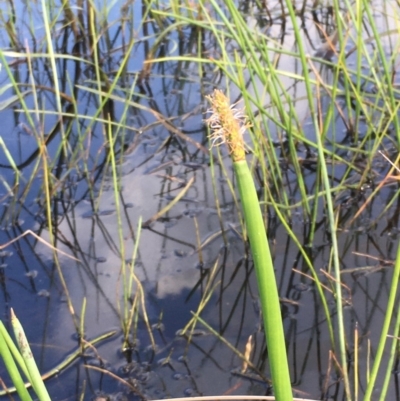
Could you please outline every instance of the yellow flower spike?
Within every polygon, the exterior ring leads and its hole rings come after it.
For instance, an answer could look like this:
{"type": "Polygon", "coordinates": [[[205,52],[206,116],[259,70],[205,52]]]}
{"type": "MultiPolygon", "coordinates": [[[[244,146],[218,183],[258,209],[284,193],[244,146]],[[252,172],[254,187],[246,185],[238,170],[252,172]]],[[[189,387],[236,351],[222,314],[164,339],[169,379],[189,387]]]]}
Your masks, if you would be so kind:
{"type": "Polygon", "coordinates": [[[206,121],[209,125],[211,129],[210,139],[212,143],[212,146],[217,146],[223,143],[227,145],[232,158],[234,162],[246,159],[245,158],[245,147],[243,137],[244,132],[250,125],[242,112],[234,107],[236,105],[230,105],[229,101],[222,91],[216,89],[212,95],[206,97],[211,104],[211,115],[206,121]]]}

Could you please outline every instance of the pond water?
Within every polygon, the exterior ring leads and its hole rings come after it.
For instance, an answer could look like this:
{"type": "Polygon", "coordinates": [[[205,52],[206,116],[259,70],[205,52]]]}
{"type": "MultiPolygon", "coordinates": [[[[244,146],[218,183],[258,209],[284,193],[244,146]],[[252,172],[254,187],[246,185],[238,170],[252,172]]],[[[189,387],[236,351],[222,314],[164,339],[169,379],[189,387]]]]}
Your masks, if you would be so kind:
{"type": "MultiPolygon", "coordinates": [[[[103,334],[110,334],[45,383],[53,400],[94,399],[103,395],[115,399],[156,399],[199,395],[270,394],[269,371],[252,262],[244,243],[236,196],[232,190],[233,174],[226,153],[210,158],[204,116],[208,107],[204,97],[216,87],[225,88],[224,79],[214,65],[169,59],[159,62],[147,70],[145,60],[195,53],[199,37],[190,26],[167,33],[172,20],[165,18],[162,31],[156,14],[149,13],[144,2],[102,2],[70,4],[74,19],[56,3],[49,7],[49,17],[53,21],[51,43],[57,56],[54,66],[44,54],[50,50],[40,2],[13,2],[0,4],[1,43],[7,65],[2,65],[1,82],[2,149],[0,153],[0,251],[1,317],[8,327],[10,308],[14,309],[25,328],[42,373],[51,370],[78,348],[82,337],[89,342],[103,334]],[[253,369],[241,374],[242,360],[233,349],[242,353],[251,335],[253,369]],[[202,321],[187,327],[195,312],[200,312],[202,321]],[[63,125],[57,122],[60,111],[65,115],[63,125]],[[17,82],[20,94],[9,83],[17,82]],[[56,85],[64,96],[55,96],[56,85]],[[110,136],[116,141],[111,153],[110,136]],[[126,61],[126,68],[119,74],[121,64],[126,61]],[[96,59],[103,72],[96,71],[96,59]],[[9,153],[17,166],[12,168],[9,153]],[[164,209],[179,197],[168,211],[164,209]],[[112,97],[103,97],[110,90],[112,97]]],[[[358,326],[359,340],[360,389],[364,390],[369,341],[377,343],[385,311],[398,239],[398,201],[393,203],[382,217],[381,211],[397,192],[397,182],[384,186],[353,225],[349,223],[373,190],[373,185],[357,192],[350,186],[334,198],[338,210],[339,242],[344,285],[346,326],[349,336],[349,362],[353,357],[353,330],[358,326]]],[[[343,399],[343,390],[330,352],[332,348],[322,304],[300,251],[272,208],[268,207],[268,230],[280,292],[294,394],[317,399],[343,399]]],[[[321,200],[315,226],[306,216],[300,205],[293,209],[290,226],[328,287],[334,286],[332,278],[322,272],[330,266],[331,250],[330,232],[321,200]]],[[[273,4],[256,20],[252,5],[239,4],[247,14],[248,23],[293,50],[296,46],[291,26],[283,23],[280,3],[273,4]]],[[[306,10],[304,34],[311,53],[319,49],[324,38],[311,18],[317,15],[328,28],[333,24],[329,7],[306,10]]],[[[294,102],[308,138],[313,138],[303,84],[289,75],[282,82],[294,102]]],[[[295,171],[282,160],[283,185],[294,204],[301,198],[295,171]]],[[[298,62],[288,54],[279,60],[286,72],[300,73],[298,62]]],[[[313,193],[317,175],[314,167],[303,172],[308,193],[313,193]]],[[[338,116],[332,138],[345,144],[345,123],[338,116]]],[[[393,20],[377,9],[383,32],[393,28],[393,20]]],[[[390,167],[382,157],[373,167],[383,177],[390,167]]],[[[399,399],[398,382],[394,379],[387,399],[399,399]]],[[[211,54],[215,41],[206,33],[202,39],[211,54]]],[[[276,152],[282,154],[278,128],[271,123],[277,143],[276,152]]],[[[320,73],[331,83],[333,71],[322,66],[320,73]]],[[[231,100],[240,100],[240,91],[231,84],[231,100]]],[[[334,298],[328,296],[331,315],[336,316],[334,298]]],[[[360,181],[360,175],[349,176],[349,184],[360,181]]],[[[388,151],[395,151],[389,140],[384,143],[388,151]]],[[[343,174],[339,165],[333,173],[343,174]]]]}

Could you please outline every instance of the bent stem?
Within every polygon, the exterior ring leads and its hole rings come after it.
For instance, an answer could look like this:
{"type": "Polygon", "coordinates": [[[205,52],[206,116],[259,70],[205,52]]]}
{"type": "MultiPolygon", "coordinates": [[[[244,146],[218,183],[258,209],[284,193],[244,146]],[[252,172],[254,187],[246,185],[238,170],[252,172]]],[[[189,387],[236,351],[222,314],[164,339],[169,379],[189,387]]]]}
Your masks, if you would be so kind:
{"type": "Polygon", "coordinates": [[[224,143],[228,146],[233,163],[238,185],[249,240],[255,267],[265,330],[266,339],[273,386],[277,401],[288,401],[293,399],[287,357],[280,305],[274,270],[264,223],[254,182],[245,157],[245,151],[243,137],[243,133],[249,126],[244,115],[229,104],[228,100],[221,91],[215,90],[213,96],[207,97],[212,106],[212,114],[207,121],[212,131],[210,138],[214,146],[224,143]]]}

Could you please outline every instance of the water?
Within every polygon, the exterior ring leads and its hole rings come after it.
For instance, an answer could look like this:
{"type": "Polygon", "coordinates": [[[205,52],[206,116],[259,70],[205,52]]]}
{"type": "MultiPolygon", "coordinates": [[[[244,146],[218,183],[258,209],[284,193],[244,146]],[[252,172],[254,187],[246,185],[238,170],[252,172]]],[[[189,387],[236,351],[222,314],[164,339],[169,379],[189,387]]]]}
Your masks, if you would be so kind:
{"type": "MultiPolygon", "coordinates": [[[[268,369],[253,266],[244,247],[235,201],[228,184],[233,174],[228,162],[216,167],[213,178],[203,119],[207,106],[203,97],[220,81],[219,73],[206,64],[200,78],[197,65],[170,60],[153,65],[147,80],[140,73],[160,30],[154,22],[141,26],[141,2],[125,5],[117,3],[106,9],[98,2],[97,22],[104,30],[98,49],[102,69],[111,81],[98,82],[88,38],[77,44],[71,31],[58,25],[53,43],[58,54],[85,54],[85,61],[57,59],[57,76],[41,57],[31,60],[39,97],[33,98],[25,56],[8,58],[14,79],[23,82],[27,107],[34,110],[36,100],[42,113],[30,112],[31,122],[21,111],[20,102],[1,110],[4,122],[2,139],[22,172],[17,176],[3,151],[0,155],[1,245],[20,238],[2,250],[0,257],[0,277],[2,300],[2,320],[9,325],[9,310],[12,306],[26,329],[42,373],[54,367],[79,346],[76,325],[82,327],[87,341],[107,332],[114,333],[46,383],[53,400],[76,399],[83,393],[86,399],[109,395],[115,399],[163,398],[196,395],[241,394],[269,394],[268,369]],[[47,135],[47,150],[52,170],[52,223],[59,264],[55,263],[46,211],[42,164],[34,133],[47,135]],[[100,102],[98,91],[112,82],[133,34],[138,38],[124,72],[114,90],[115,98],[105,102],[99,122],[93,119],[100,102]],[[135,278],[126,305],[134,316],[128,344],[123,344],[123,270],[134,266],[135,278]],[[251,359],[260,374],[237,375],[243,363],[228,345],[243,353],[250,334],[254,337],[251,359]],[[108,143],[110,131],[117,138],[116,159],[120,191],[116,199],[108,143]],[[196,311],[224,340],[213,334],[199,322],[190,338],[180,335],[196,311]],[[144,228],[138,227],[139,221],[148,222],[180,193],[188,185],[182,199],[144,228]],[[58,270],[63,272],[77,319],[72,318],[58,270]],[[62,129],[57,127],[59,102],[68,115],[62,129]],[[55,99],[53,91],[55,77],[65,98],[55,99]],[[58,152],[62,135],[66,140],[65,156],[58,152]],[[108,371],[128,381],[136,390],[110,376],[108,371]],[[68,96],[77,100],[78,110],[71,108],[68,96]],[[122,129],[118,124],[122,119],[127,122],[122,129]],[[151,335],[143,317],[148,319],[151,335]],[[129,19],[120,19],[126,11],[129,19]]],[[[376,219],[397,188],[387,185],[355,225],[347,224],[373,189],[368,187],[361,194],[349,189],[335,199],[339,214],[341,260],[344,282],[346,328],[351,334],[357,321],[360,340],[360,385],[364,385],[368,338],[375,344],[383,320],[397,243],[397,204],[391,207],[384,218],[376,219]],[[351,270],[366,267],[379,269],[351,270]]],[[[275,214],[269,211],[268,228],[280,292],[294,390],[301,396],[339,400],[343,390],[337,377],[323,308],[303,257],[275,214]]],[[[47,48],[40,4],[15,3],[19,53],[24,53],[25,46],[40,53],[47,48]]],[[[329,270],[331,242],[321,202],[315,238],[306,251],[318,273],[323,278],[333,320],[337,314],[332,294],[333,280],[321,270],[329,270]]],[[[187,27],[183,38],[174,30],[157,49],[157,56],[186,54],[192,48],[192,31],[187,27]]],[[[310,139],[315,134],[307,122],[308,114],[303,83],[287,76],[284,80],[293,99],[310,139]]],[[[309,244],[312,226],[299,207],[293,214],[292,228],[302,244],[309,244]]],[[[270,27],[270,34],[291,49],[295,44],[291,30],[276,20],[270,27]]],[[[300,199],[296,177],[290,168],[282,163],[286,188],[294,203],[300,199]]],[[[288,71],[302,73],[290,55],[279,60],[288,71]]],[[[310,54],[322,43],[314,26],[310,36],[310,54]]],[[[345,142],[344,123],[338,117],[334,138],[345,142]]],[[[311,167],[304,179],[311,194],[315,184],[315,171],[311,167]]],[[[15,94],[10,87],[0,96],[2,102],[15,94]]],[[[1,39],[3,49],[11,46],[4,29],[1,39]]],[[[11,17],[10,5],[2,5],[3,16],[11,17]]],[[[279,16],[279,2],[271,8],[272,16],[279,16]]],[[[397,388],[393,385],[388,399],[396,399],[397,388]]],[[[2,87],[10,81],[3,68],[2,87]]],[[[271,123],[279,144],[281,131],[271,123]]],[[[389,167],[377,164],[378,171],[384,173],[389,167]]],[[[341,167],[335,167],[335,174],[342,175],[341,167]]],[[[240,94],[232,87],[232,99],[240,94]]],[[[350,360],[354,348],[349,341],[350,360]]],[[[79,6],[72,9],[79,15],[79,6]]]]}

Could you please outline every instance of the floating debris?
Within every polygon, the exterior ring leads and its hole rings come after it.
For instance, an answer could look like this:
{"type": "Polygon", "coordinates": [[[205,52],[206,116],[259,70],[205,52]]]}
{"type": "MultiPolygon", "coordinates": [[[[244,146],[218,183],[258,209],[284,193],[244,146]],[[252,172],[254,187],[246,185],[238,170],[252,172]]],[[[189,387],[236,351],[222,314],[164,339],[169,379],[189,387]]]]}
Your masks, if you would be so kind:
{"type": "Polygon", "coordinates": [[[175,218],[170,218],[172,219],[165,220],[164,224],[165,228],[171,228],[176,225],[177,225],[179,221],[175,218]]]}
{"type": "Polygon", "coordinates": [[[183,215],[186,217],[192,218],[196,217],[202,213],[203,212],[203,208],[197,208],[193,209],[188,209],[183,212],[183,215]]]}
{"type": "Polygon", "coordinates": [[[40,297],[46,297],[46,298],[50,297],[50,292],[44,289],[41,290],[36,294],[40,297]]]}
{"type": "Polygon", "coordinates": [[[176,336],[183,337],[188,335],[193,336],[205,336],[209,334],[209,333],[205,331],[200,329],[196,329],[188,331],[187,330],[185,331],[182,329],[181,329],[176,332],[176,336]]]}
{"type": "Polygon", "coordinates": [[[110,216],[115,213],[115,209],[105,209],[107,210],[103,210],[96,212],[92,210],[86,211],[88,212],[83,213],[81,217],[84,219],[91,219],[97,216],[110,216]]]}
{"type": "Polygon", "coordinates": [[[170,361],[170,357],[168,356],[169,357],[162,358],[157,361],[157,365],[160,366],[164,366],[169,365],[170,361]]]}
{"type": "Polygon", "coordinates": [[[154,324],[150,327],[154,330],[164,331],[165,329],[165,325],[163,323],[159,322],[154,324]]]}
{"type": "Polygon", "coordinates": [[[103,210],[98,213],[100,217],[101,216],[107,216],[111,215],[115,213],[115,209],[106,209],[108,210],[103,210]]]}
{"type": "Polygon", "coordinates": [[[180,258],[186,257],[187,256],[187,252],[184,251],[179,249],[175,249],[174,252],[175,256],[179,257],[180,258]]]}
{"type": "Polygon", "coordinates": [[[184,395],[188,397],[193,395],[194,394],[194,390],[191,388],[186,388],[184,391],[184,395]]]}
{"type": "Polygon", "coordinates": [[[310,288],[310,286],[304,283],[299,283],[293,286],[293,287],[296,291],[303,292],[308,291],[310,288]]]}
{"type": "Polygon", "coordinates": [[[95,211],[89,210],[91,211],[88,211],[82,214],[81,217],[85,219],[93,218],[97,215],[93,212],[95,211]]]}
{"type": "Polygon", "coordinates": [[[205,168],[206,166],[205,164],[193,162],[185,162],[181,164],[186,167],[194,170],[202,168],[205,168]]]}

